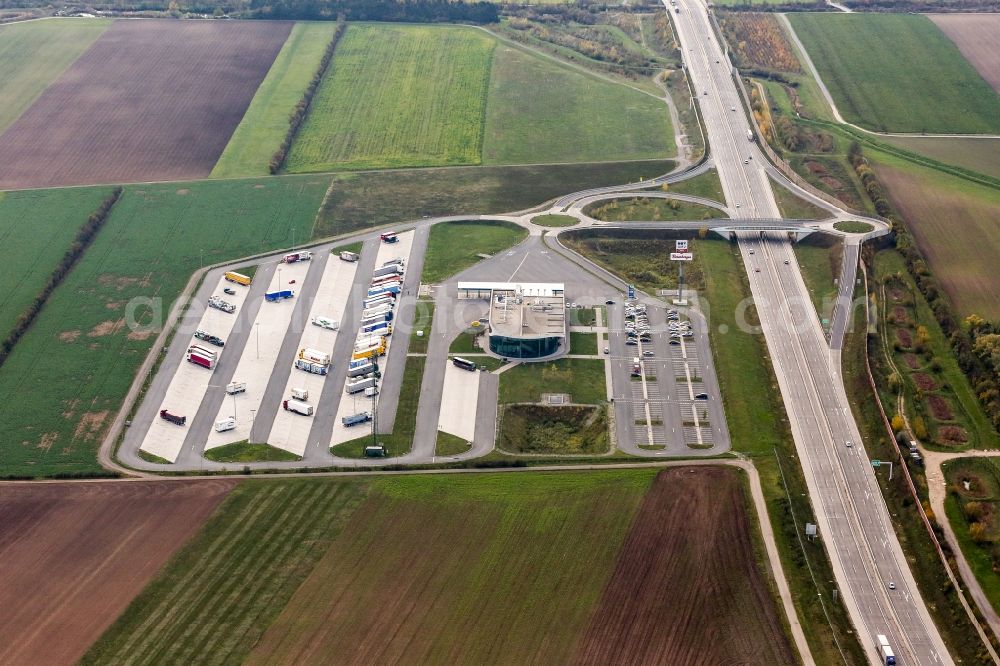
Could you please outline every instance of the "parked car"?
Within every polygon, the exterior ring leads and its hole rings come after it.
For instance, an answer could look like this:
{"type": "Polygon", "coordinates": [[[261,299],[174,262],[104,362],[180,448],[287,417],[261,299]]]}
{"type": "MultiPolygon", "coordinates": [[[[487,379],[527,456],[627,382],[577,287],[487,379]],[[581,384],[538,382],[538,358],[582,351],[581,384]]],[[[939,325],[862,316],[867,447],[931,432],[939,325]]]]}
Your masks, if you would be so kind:
{"type": "Polygon", "coordinates": [[[224,293],[228,295],[234,295],[237,293],[231,288],[227,287],[225,288],[224,289],[224,293]]]}

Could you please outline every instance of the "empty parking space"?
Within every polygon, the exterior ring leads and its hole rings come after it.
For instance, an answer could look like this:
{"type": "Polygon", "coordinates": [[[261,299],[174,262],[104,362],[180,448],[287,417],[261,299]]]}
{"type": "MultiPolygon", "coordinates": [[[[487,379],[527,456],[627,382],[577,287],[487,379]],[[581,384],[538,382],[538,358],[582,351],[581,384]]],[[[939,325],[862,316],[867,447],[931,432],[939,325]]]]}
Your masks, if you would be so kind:
{"type": "Polygon", "coordinates": [[[438,429],[470,442],[474,440],[480,378],[480,372],[460,369],[449,362],[446,367],[442,395],[438,429]]]}

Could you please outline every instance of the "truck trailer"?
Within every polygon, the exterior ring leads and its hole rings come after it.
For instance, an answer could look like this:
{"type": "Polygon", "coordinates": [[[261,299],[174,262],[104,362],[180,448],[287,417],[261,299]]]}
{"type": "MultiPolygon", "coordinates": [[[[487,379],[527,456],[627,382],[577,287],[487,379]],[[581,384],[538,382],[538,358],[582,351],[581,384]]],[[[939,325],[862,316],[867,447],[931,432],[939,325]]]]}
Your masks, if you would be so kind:
{"type": "Polygon", "coordinates": [[[364,349],[374,346],[385,346],[386,342],[385,338],[380,335],[367,335],[361,334],[365,336],[363,338],[360,334],[355,344],[354,351],[358,351],[364,349]]]}
{"type": "Polygon", "coordinates": [[[318,315],[312,318],[311,323],[325,329],[332,330],[339,330],[339,322],[331,318],[318,315]]]}
{"type": "Polygon", "coordinates": [[[360,258],[359,254],[353,252],[347,251],[342,251],[339,256],[341,260],[351,262],[357,262],[360,258]]]}
{"type": "Polygon", "coordinates": [[[380,315],[390,315],[393,308],[387,304],[383,304],[373,308],[369,308],[362,311],[362,319],[368,319],[368,318],[380,315]]]}
{"type": "Polygon", "coordinates": [[[312,362],[305,359],[297,358],[294,363],[295,368],[317,375],[324,376],[327,374],[329,369],[327,365],[312,362]]]}
{"type": "Polygon", "coordinates": [[[172,414],[166,409],[162,409],[159,413],[160,417],[165,420],[174,424],[182,426],[186,425],[186,416],[181,416],[172,414]]]}
{"type": "Polygon", "coordinates": [[[301,348],[297,357],[314,363],[325,365],[329,365],[331,361],[330,354],[309,348],[301,348]]]}
{"type": "Polygon", "coordinates": [[[246,286],[248,286],[252,283],[252,278],[234,271],[224,273],[225,280],[246,286]]]}
{"type": "Polygon", "coordinates": [[[402,276],[404,272],[403,268],[397,264],[389,264],[376,269],[373,272],[373,278],[383,276],[393,276],[395,275],[402,276]]]}
{"type": "Polygon", "coordinates": [[[342,417],[342,423],[345,427],[349,427],[367,422],[371,420],[371,414],[368,412],[361,412],[353,415],[342,417]]]}
{"type": "Polygon", "coordinates": [[[312,251],[303,250],[301,251],[295,252],[284,255],[281,260],[281,263],[286,263],[288,264],[300,261],[309,261],[312,257],[312,251]]]}
{"type": "Polygon", "coordinates": [[[395,306],[395,299],[390,295],[383,295],[364,299],[363,302],[363,309],[373,309],[382,305],[389,305],[390,308],[395,306]]]}
{"type": "Polygon", "coordinates": [[[376,379],[373,374],[364,377],[349,379],[345,386],[345,392],[348,394],[354,394],[375,386],[376,379]]]}
{"type": "MultiPolygon", "coordinates": [[[[361,365],[353,365],[348,368],[347,377],[356,377],[365,375],[374,372],[375,368],[374,364],[368,359],[360,359],[356,362],[361,365]]],[[[353,360],[351,364],[356,363],[353,360]]]]}
{"type": "Polygon", "coordinates": [[[207,354],[202,350],[192,347],[187,352],[185,357],[188,362],[205,368],[213,371],[218,359],[213,355],[207,354]]]}
{"type": "Polygon", "coordinates": [[[307,403],[294,399],[283,400],[282,405],[285,410],[300,414],[306,416],[313,416],[313,407],[307,403]]]}
{"type": "Polygon", "coordinates": [[[235,417],[229,416],[215,422],[215,432],[224,432],[236,429],[236,422],[235,417]]]}
{"type": "Polygon", "coordinates": [[[294,291],[287,289],[285,290],[278,290],[264,293],[266,301],[273,302],[285,299],[289,299],[294,297],[294,291]]]}
{"type": "Polygon", "coordinates": [[[246,392],[247,386],[247,382],[230,382],[226,387],[226,394],[233,395],[246,392]]]}
{"type": "Polygon", "coordinates": [[[383,287],[373,287],[368,290],[367,297],[370,297],[388,293],[398,295],[402,289],[397,285],[388,285],[383,287]]]}
{"type": "Polygon", "coordinates": [[[378,323],[365,325],[360,328],[360,332],[363,334],[372,335],[388,336],[392,334],[392,325],[388,322],[384,321],[378,323]]]}
{"type": "Polygon", "coordinates": [[[365,349],[353,351],[352,360],[366,359],[370,359],[384,354],[386,349],[384,344],[382,345],[369,347],[365,349]]]}

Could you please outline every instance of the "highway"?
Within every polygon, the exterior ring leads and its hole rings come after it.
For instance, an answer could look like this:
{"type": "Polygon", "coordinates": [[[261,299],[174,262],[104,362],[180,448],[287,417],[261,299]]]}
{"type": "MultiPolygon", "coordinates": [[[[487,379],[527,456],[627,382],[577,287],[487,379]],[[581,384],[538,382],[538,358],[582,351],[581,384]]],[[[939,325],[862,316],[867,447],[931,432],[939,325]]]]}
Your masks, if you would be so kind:
{"type": "MultiPolygon", "coordinates": [[[[786,234],[775,232],[739,231],[740,247],[796,445],[799,452],[821,534],[827,547],[842,596],[866,652],[873,663],[881,662],[875,635],[886,634],[900,664],[953,663],[918,591],[900,547],[849,406],[840,373],[831,355],[786,234]]],[[[709,142],[729,207],[735,218],[755,219],[780,217],[761,152],[747,137],[750,128],[727,58],[712,29],[706,5],[696,0],[677,0],[678,13],[668,0],[663,3],[674,19],[686,66],[705,119],[709,142]]]]}

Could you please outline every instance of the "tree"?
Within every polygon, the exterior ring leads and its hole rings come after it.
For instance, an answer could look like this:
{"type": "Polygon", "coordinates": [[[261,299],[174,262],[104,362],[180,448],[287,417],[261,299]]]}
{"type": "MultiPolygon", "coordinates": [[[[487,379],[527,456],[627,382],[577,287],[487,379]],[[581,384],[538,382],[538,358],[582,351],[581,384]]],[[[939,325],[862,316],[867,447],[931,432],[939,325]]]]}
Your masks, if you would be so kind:
{"type": "Polygon", "coordinates": [[[897,413],[893,416],[891,424],[893,431],[897,433],[901,432],[905,428],[905,423],[902,415],[897,413]]]}
{"type": "Polygon", "coordinates": [[[917,416],[913,422],[913,426],[914,434],[918,440],[923,440],[927,438],[928,434],[925,422],[923,417],[917,416]]]}
{"type": "Polygon", "coordinates": [[[986,532],[986,528],[984,524],[980,522],[975,522],[970,525],[969,531],[971,539],[977,543],[983,543],[989,540],[986,532]]]}
{"type": "Polygon", "coordinates": [[[698,231],[698,235],[699,239],[704,239],[708,236],[709,230],[707,226],[701,226],[698,231]]]}

